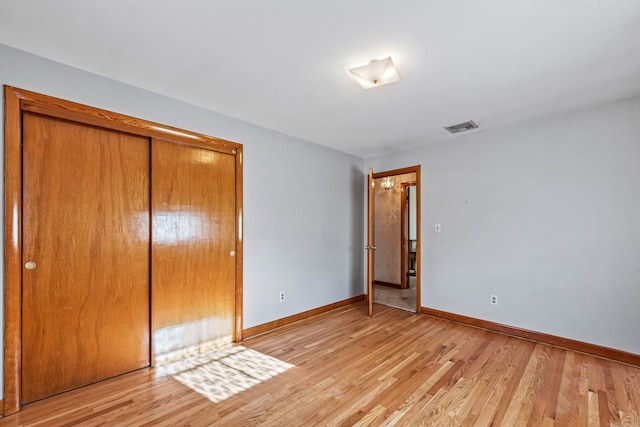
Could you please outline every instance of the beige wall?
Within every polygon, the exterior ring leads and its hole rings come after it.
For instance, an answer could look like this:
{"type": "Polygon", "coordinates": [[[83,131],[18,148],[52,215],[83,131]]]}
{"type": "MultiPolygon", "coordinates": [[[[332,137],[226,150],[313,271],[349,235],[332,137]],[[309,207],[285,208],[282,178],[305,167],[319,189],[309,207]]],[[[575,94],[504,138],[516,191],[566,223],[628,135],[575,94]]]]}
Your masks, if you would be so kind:
{"type": "Polygon", "coordinates": [[[392,190],[383,190],[380,184],[383,178],[375,179],[374,196],[374,243],[377,248],[374,254],[374,280],[401,285],[401,192],[402,188],[401,183],[415,181],[415,172],[391,177],[394,182],[392,190]]]}

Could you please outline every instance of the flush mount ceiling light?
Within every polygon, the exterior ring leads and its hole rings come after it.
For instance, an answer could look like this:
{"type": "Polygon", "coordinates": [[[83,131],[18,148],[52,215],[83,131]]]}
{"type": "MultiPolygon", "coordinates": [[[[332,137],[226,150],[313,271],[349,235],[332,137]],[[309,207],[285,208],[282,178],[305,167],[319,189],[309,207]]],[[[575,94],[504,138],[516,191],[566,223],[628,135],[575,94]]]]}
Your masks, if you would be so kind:
{"type": "Polygon", "coordinates": [[[372,60],[366,65],[349,69],[348,71],[351,73],[362,88],[366,89],[399,81],[400,77],[390,56],[380,60],[372,60]]]}

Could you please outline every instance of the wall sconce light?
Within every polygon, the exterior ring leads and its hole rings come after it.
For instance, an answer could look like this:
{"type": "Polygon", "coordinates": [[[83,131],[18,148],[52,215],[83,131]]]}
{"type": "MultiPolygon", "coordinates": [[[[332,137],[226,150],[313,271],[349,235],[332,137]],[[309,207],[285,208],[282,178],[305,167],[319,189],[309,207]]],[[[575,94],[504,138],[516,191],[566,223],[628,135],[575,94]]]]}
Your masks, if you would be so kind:
{"type": "Polygon", "coordinates": [[[400,77],[390,56],[380,60],[372,60],[366,65],[349,69],[348,70],[354,77],[364,90],[366,89],[399,81],[400,77]]]}
{"type": "Polygon", "coordinates": [[[392,177],[386,177],[382,179],[380,184],[382,189],[383,189],[386,191],[388,191],[392,189],[394,185],[394,181],[390,178],[392,177]]]}

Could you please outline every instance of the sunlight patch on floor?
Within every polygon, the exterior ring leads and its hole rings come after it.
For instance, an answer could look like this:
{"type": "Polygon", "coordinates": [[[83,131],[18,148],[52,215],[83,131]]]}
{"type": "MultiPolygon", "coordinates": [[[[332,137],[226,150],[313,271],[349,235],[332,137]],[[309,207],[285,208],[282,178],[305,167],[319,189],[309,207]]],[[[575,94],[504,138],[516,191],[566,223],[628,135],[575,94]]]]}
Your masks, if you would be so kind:
{"type": "Polygon", "coordinates": [[[202,353],[158,367],[155,371],[157,376],[171,376],[183,384],[214,402],[218,403],[228,398],[282,373],[295,366],[275,358],[242,346],[229,345],[227,346],[214,348],[202,353]]]}

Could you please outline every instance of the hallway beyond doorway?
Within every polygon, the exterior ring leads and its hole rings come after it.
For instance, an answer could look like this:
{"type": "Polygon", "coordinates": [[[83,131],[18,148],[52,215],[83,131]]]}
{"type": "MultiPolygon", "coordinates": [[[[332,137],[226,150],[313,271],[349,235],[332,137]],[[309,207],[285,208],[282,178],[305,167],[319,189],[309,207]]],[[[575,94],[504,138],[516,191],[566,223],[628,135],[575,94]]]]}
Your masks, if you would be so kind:
{"type": "Polygon", "coordinates": [[[416,310],[416,277],[412,275],[409,279],[409,289],[401,289],[383,285],[374,284],[374,303],[380,304],[413,312],[416,310]]]}

